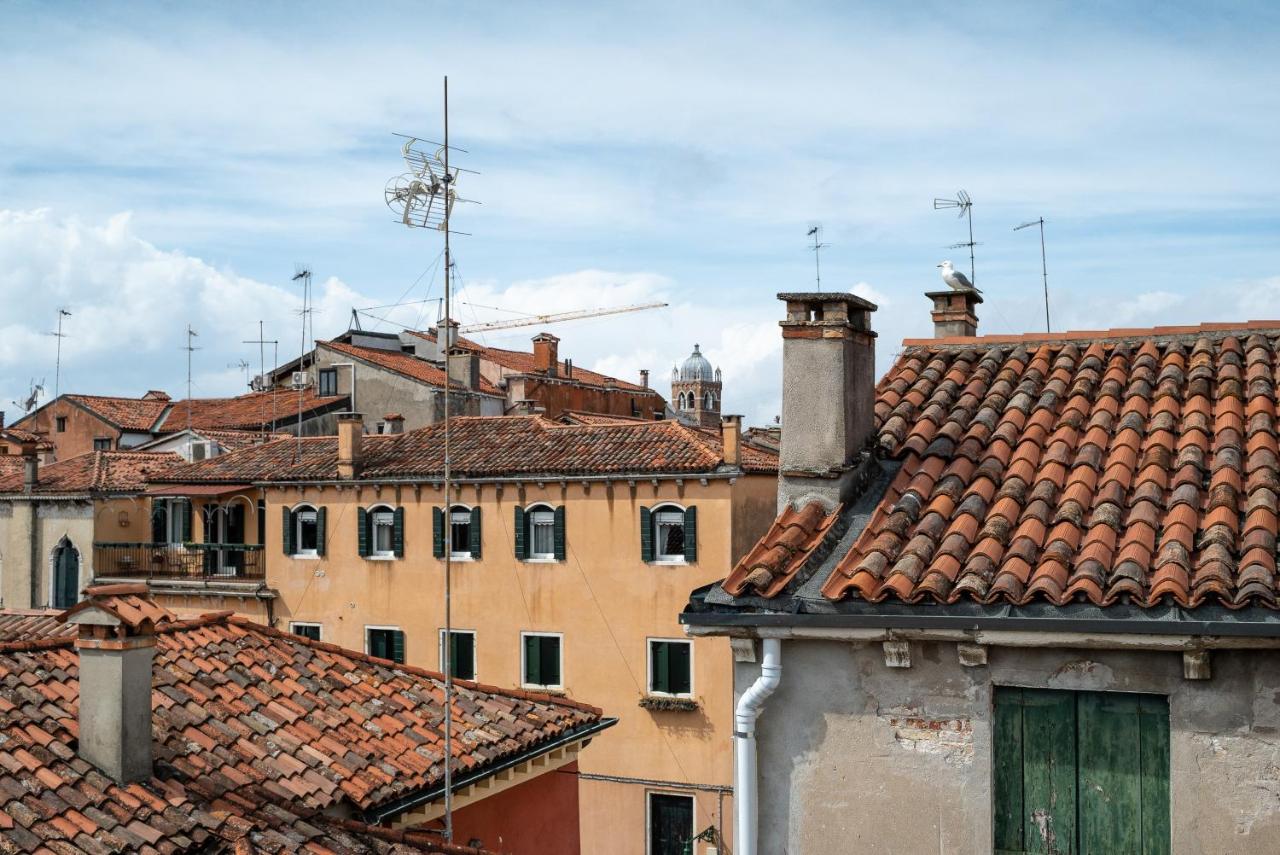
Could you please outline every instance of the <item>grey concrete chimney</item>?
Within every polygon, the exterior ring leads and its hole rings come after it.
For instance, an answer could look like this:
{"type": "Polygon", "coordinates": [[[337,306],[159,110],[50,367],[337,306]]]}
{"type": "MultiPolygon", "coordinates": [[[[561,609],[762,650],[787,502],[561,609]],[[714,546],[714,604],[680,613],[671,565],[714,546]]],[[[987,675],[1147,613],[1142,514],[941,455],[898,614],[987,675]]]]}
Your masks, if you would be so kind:
{"type": "Polygon", "coordinates": [[[23,463],[23,490],[28,493],[33,492],[38,484],[39,476],[39,461],[37,443],[29,440],[21,443],[21,455],[23,463]]]}
{"type": "Polygon", "coordinates": [[[392,435],[404,434],[404,417],[397,413],[392,413],[384,415],[384,421],[386,428],[386,433],[392,435]]]}
{"type": "Polygon", "coordinates": [[[977,335],[978,321],[975,309],[976,305],[983,302],[982,296],[975,291],[957,291],[949,289],[944,291],[926,292],[926,296],[931,299],[933,306],[931,314],[934,325],[934,338],[972,337],[977,335]]]}
{"type": "Polygon", "coordinates": [[[78,754],[120,785],[146,780],[152,776],[152,665],[156,642],[155,626],[173,617],[151,600],[143,583],[91,587],[84,592],[87,598],[62,616],[65,621],[78,626],[77,648],[79,657],[78,754]],[[117,608],[119,601],[127,600],[129,609],[117,608]]]}
{"type": "Polygon", "coordinates": [[[863,459],[863,451],[873,432],[875,375],[874,352],[876,334],[871,330],[870,315],[877,306],[849,293],[798,293],[779,293],[778,298],[786,302],[787,316],[781,323],[783,339],[783,400],[779,508],[817,500],[830,509],[851,496],[855,471],[863,459]]]}
{"type": "Polygon", "coordinates": [[[640,369],[640,379],[642,388],[647,389],[649,388],[649,381],[650,373],[648,369],[640,369]]]}
{"type": "Polygon", "coordinates": [[[466,348],[454,348],[449,353],[449,365],[448,372],[450,380],[469,391],[475,391],[479,389],[480,372],[480,360],[478,355],[466,348]]]}

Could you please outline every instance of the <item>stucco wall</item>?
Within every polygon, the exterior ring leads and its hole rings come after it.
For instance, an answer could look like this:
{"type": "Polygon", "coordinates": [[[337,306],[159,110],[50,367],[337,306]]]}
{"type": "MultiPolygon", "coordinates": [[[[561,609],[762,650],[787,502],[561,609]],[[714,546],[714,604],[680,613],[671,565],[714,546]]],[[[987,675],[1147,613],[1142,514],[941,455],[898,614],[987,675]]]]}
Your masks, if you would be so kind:
{"type": "Polygon", "coordinates": [[[40,608],[49,606],[51,601],[53,550],[65,536],[78,552],[80,559],[79,588],[83,589],[92,579],[93,543],[95,535],[95,516],[93,506],[87,502],[64,501],[54,502],[31,502],[24,500],[0,502],[0,606],[7,608],[40,608]]]}
{"type": "Polygon", "coordinates": [[[66,460],[92,450],[95,438],[110,438],[114,449],[121,432],[87,410],[68,401],[64,398],[59,398],[27,416],[15,422],[13,426],[41,434],[55,445],[53,460],[66,460]],[[66,429],[63,433],[56,430],[57,417],[66,417],[66,429]]]}
{"type": "MultiPolygon", "coordinates": [[[[993,685],[1100,691],[1148,692],[1167,695],[1170,703],[1172,834],[1174,855],[1221,855],[1280,851],[1280,697],[1274,676],[1280,672],[1280,652],[1220,651],[1213,653],[1211,681],[1185,681],[1179,652],[990,648],[988,666],[961,667],[954,643],[911,643],[911,669],[886,668],[882,646],[822,641],[784,641],[782,681],[759,722],[760,851],[772,853],[986,853],[991,851],[991,699],[993,685]]],[[[758,675],[758,664],[738,663],[734,676],[739,693],[758,675]]]]}

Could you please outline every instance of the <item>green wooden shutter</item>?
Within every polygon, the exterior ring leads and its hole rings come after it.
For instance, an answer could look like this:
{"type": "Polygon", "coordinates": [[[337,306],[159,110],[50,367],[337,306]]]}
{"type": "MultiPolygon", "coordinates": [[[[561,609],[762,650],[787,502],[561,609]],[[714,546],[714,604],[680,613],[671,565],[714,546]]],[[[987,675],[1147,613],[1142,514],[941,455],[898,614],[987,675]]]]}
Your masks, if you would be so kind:
{"type": "Polygon", "coordinates": [[[288,507],[282,508],[282,550],[285,555],[293,555],[295,551],[294,548],[294,526],[293,513],[288,507]]]}
{"type": "Polygon", "coordinates": [[[192,504],[189,500],[180,503],[182,510],[182,540],[184,543],[192,541],[192,504]]]}
{"type": "Polygon", "coordinates": [[[317,555],[321,556],[325,555],[326,547],[326,534],[327,508],[321,505],[316,512],[316,525],[317,555]]]}
{"type": "Polygon", "coordinates": [[[542,684],[540,654],[540,636],[525,636],[525,654],[524,683],[536,685],[542,684]]]}
{"type": "Polygon", "coordinates": [[[697,559],[697,507],[690,507],[684,511],[684,557],[687,562],[694,563],[697,559]]]}
{"type": "Polygon", "coordinates": [[[670,693],[670,679],[669,644],[665,642],[651,642],[652,671],[651,680],[652,684],[651,691],[670,693]]]}
{"type": "Polygon", "coordinates": [[[1167,698],[1140,694],[1139,701],[1140,743],[1141,835],[1144,842],[1143,855],[1167,855],[1171,850],[1171,813],[1169,772],[1170,764],[1169,710],[1167,698]]]}
{"type": "Polygon", "coordinates": [[[1023,834],[1029,852],[1053,852],[1057,855],[1073,855],[1075,848],[1077,813],[1076,770],[1077,763],[1075,731],[1074,698],[1070,693],[1025,689],[1023,693],[1023,834]]]}
{"type": "Polygon", "coordinates": [[[454,633],[449,645],[449,662],[451,674],[457,679],[474,680],[474,636],[468,633],[454,633]]]}
{"type": "Polygon", "coordinates": [[[515,557],[519,560],[527,560],[529,551],[527,525],[527,516],[523,506],[516,505],[514,509],[514,547],[515,557]]]}
{"type": "Polygon", "coordinates": [[[357,535],[358,555],[361,557],[366,557],[370,555],[370,523],[369,514],[366,508],[360,506],[357,510],[357,535]]]}
{"type": "Polygon", "coordinates": [[[390,657],[394,662],[401,663],[405,663],[405,635],[403,631],[397,630],[393,630],[389,632],[391,643],[391,648],[390,657]]]}
{"type": "Polygon", "coordinates": [[[470,514],[469,549],[470,556],[477,559],[481,557],[482,536],[481,529],[481,510],[479,507],[471,508],[470,514]]]}
{"type": "Polygon", "coordinates": [[[1023,760],[1022,689],[997,687],[993,716],[993,738],[994,754],[993,783],[994,815],[994,839],[997,852],[1024,852],[1023,819],[1023,760]]]}
{"type": "Polygon", "coordinates": [[[544,636],[540,639],[541,653],[541,675],[544,685],[559,685],[562,681],[561,671],[562,655],[561,639],[557,636],[544,636]]]}
{"type": "Polygon", "coordinates": [[[640,511],[640,545],[642,561],[651,563],[654,559],[654,549],[652,516],[650,508],[641,506],[640,511]]]}
{"type": "Polygon", "coordinates": [[[432,507],[432,528],[433,556],[436,558],[444,558],[444,514],[442,509],[438,507],[432,507]]]}
{"type": "Polygon", "coordinates": [[[403,507],[398,507],[394,510],[393,517],[393,552],[397,558],[402,558],[404,554],[405,518],[405,512],[403,507]]]}
{"type": "Polygon", "coordinates": [[[690,692],[692,679],[690,658],[692,645],[683,643],[668,643],[669,677],[669,691],[675,694],[685,694],[690,692]]]}
{"type": "Polygon", "coordinates": [[[566,537],[565,506],[557,506],[554,511],[554,554],[556,559],[560,561],[566,560],[567,551],[566,546],[566,537]]]}

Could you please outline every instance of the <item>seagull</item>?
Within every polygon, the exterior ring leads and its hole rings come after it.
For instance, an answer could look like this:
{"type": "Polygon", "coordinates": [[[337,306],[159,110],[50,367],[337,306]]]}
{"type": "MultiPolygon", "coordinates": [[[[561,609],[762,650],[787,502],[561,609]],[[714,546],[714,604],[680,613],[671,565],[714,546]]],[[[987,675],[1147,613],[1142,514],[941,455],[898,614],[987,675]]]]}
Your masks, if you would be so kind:
{"type": "Polygon", "coordinates": [[[937,265],[941,270],[941,276],[944,282],[953,289],[957,291],[971,291],[981,294],[982,292],[974,286],[962,272],[954,270],[953,266],[951,261],[947,260],[937,265]]]}

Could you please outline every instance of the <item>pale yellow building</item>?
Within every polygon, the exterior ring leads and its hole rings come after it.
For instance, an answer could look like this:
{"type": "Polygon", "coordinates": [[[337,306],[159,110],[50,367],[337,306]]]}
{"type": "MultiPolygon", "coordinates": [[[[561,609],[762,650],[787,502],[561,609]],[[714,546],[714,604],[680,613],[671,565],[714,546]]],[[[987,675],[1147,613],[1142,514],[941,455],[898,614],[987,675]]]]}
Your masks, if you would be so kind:
{"type": "Polygon", "coordinates": [[[597,739],[578,765],[582,852],[627,855],[728,852],[732,780],[732,658],[727,639],[688,639],[677,620],[691,589],[723,577],[775,516],[777,456],[742,443],[739,420],[729,416],[720,431],[633,420],[565,425],[539,417],[460,418],[453,421],[451,441],[455,485],[447,498],[442,487],[442,425],[396,435],[364,435],[358,416],[339,420],[339,437],[281,440],[172,470],[150,488],[157,503],[190,501],[195,539],[206,540],[205,521],[225,534],[227,517],[246,544],[245,556],[259,552],[265,580],[234,561],[199,581],[151,579],[168,607],[190,612],[229,607],[328,642],[427,667],[442,667],[444,615],[444,550],[451,546],[455,673],[484,683],[552,691],[599,706],[620,723],[597,739]]]}

